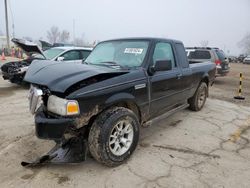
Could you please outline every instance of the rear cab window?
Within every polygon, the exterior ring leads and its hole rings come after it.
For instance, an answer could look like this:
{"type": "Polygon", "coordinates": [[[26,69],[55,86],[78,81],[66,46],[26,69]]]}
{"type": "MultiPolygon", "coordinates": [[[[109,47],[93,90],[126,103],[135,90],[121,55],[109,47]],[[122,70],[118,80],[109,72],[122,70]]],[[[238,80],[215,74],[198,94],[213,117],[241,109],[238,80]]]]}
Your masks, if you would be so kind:
{"type": "Polygon", "coordinates": [[[207,50],[190,50],[188,54],[188,59],[204,59],[208,60],[211,59],[211,55],[209,51],[207,50]]]}

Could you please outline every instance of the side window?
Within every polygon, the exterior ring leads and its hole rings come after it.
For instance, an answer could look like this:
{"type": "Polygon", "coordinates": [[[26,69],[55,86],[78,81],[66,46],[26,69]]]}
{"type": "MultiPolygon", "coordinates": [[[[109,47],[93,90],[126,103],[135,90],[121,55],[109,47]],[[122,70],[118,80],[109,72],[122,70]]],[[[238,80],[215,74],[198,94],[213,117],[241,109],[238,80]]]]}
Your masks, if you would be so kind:
{"type": "Polygon", "coordinates": [[[89,55],[91,52],[92,51],[85,50],[81,50],[81,59],[86,59],[89,55]]]}
{"type": "Polygon", "coordinates": [[[171,44],[163,42],[160,42],[156,44],[153,56],[153,63],[154,65],[157,60],[171,60],[172,64],[172,67],[176,67],[176,63],[174,58],[173,51],[171,45],[171,44]]]}
{"type": "Polygon", "coordinates": [[[62,57],[64,57],[64,61],[76,60],[80,60],[81,59],[80,52],[75,50],[71,50],[73,51],[69,51],[63,54],[62,57]]]}

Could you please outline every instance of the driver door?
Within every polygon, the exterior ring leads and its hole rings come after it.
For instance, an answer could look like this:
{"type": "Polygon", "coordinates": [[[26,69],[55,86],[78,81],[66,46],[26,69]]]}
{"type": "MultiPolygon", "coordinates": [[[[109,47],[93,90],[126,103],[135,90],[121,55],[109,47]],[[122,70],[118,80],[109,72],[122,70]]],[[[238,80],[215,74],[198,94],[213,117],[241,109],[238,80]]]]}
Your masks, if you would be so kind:
{"type": "Polygon", "coordinates": [[[150,112],[151,118],[155,117],[175,107],[175,105],[179,102],[178,93],[180,90],[180,83],[179,81],[181,73],[178,67],[177,66],[174,56],[173,50],[171,44],[166,42],[158,42],[155,46],[153,57],[153,67],[157,60],[171,60],[172,66],[172,70],[162,71],[157,71],[150,77],[151,87],[151,97],[150,112]]]}

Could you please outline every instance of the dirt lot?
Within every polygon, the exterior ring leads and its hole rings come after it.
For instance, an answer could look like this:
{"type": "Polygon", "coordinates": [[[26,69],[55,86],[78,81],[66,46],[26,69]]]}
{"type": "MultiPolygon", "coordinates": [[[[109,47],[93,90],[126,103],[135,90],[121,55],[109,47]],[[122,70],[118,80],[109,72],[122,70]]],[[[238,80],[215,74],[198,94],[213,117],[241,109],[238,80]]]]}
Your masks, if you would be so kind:
{"type": "Polygon", "coordinates": [[[239,63],[232,63],[230,72],[226,77],[220,77],[216,78],[215,84],[213,86],[210,91],[210,97],[228,101],[237,104],[241,104],[246,106],[250,106],[250,65],[243,64],[239,63]],[[241,101],[233,99],[233,97],[238,94],[237,93],[239,88],[239,80],[240,72],[244,73],[243,74],[243,91],[242,95],[245,96],[245,100],[241,101]]]}
{"type": "MultiPolygon", "coordinates": [[[[186,110],[179,112],[167,119],[164,119],[154,124],[150,127],[141,129],[141,137],[139,145],[133,156],[125,164],[115,168],[108,168],[96,163],[93,159],[89,159],[85,162],[77,165],[52,165],[30,169],[24,168],[19,164],[23,160],[32,159],[49,150],[54,143],[50,141],[43,141],[36,138],[34,132],[34,123],[33,118],[28,111],[27,89],[16,86],[5,81],[0,78],[0,105],[1,109],[0,116],[0,187],[105,187],[200,187],[249,187],[250,183],[250,118],[249,95],[250,89],[248,85],[248,91],[245,89],[245,95],[247,98],[240,106],[238,101],[233,101],[234,92],[237,88],[239,71],[246,71],[248,67],[248,75],[250,67],[236,64],[232,64],[232,71],[229,76],[224,78],[218,78],[210,93],[212,98],[217,98],[233,102],[236,104],[215,99],[209,99],[205,107],[202,111],[197,113],[186,110]]],[[[246,75],[244,85],[246,89],[249,82],[249,77],[246,75]]]]}

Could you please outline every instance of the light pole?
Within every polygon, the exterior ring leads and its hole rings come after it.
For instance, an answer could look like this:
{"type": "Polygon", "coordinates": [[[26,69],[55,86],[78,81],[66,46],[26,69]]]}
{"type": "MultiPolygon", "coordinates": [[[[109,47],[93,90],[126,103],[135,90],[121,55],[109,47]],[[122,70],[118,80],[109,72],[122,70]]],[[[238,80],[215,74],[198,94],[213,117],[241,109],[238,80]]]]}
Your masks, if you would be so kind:
{"type": "Polygon", "coordinates": [[[73,44],[75,41],[75,19],[73,19],[73,44]]]}
{"type": "Polygon", "coordinates": [[[7,0],[5,0],[5,16],[6,28],[6,32],[7,44],[7,48],[10,49],[10,46],[9,33],[8,18],[8,13],[7,4],[7,0]]]}

